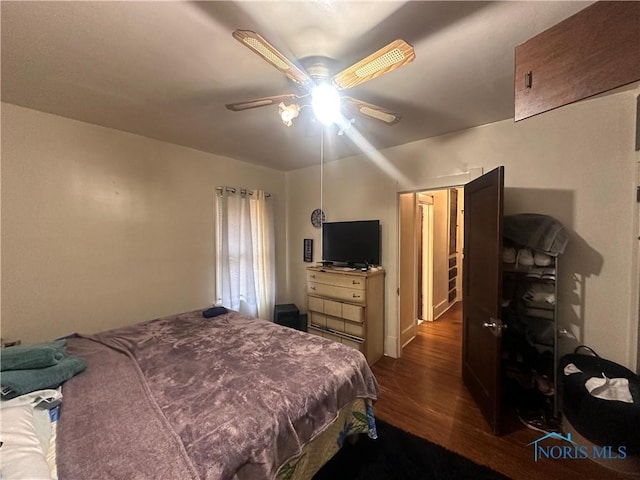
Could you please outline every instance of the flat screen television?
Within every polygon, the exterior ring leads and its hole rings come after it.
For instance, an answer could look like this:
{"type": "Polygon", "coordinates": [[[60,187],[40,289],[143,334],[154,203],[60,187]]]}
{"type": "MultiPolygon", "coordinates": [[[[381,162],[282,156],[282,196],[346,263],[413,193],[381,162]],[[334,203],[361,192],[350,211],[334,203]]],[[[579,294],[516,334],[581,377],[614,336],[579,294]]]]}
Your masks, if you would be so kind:
{"type": "Polygon", "coordinates": [[[330,222],[323,223],[322,232],[322,255],[323,261],[341,263],[352,265],[380,265],[381,240],[379,220],[364,220],[362,221],[330,222]]]}

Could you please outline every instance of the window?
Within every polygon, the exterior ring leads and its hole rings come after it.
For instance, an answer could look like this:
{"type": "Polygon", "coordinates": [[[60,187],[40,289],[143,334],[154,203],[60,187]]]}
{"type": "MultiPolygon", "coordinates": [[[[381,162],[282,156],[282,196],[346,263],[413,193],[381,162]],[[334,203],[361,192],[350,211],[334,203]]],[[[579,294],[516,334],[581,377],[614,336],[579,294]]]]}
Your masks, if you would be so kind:
{"type": "Polygon", "coordinates": [[[216,303],[246,315],[267,319],[271,319],[275,300],[275,266],[273,217],[272,206],[267,194],[261,190],[251,191],[225,187],[218,187],[216,198],[216,303]]]}

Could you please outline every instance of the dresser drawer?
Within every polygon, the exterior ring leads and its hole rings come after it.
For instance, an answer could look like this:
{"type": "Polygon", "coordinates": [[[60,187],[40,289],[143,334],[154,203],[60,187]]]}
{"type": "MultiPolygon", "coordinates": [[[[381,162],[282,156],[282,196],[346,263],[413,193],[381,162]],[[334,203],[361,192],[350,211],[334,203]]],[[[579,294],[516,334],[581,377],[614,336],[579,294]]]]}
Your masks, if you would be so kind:
{"type": "Polygon", "coordinates": [[[320,336],[345,345],[360,351],[364,353],[363,348],[364,343],[356,340],[348,338],[338,335],[332,333],[321,329],[311,328],[307,332],[315,335],[320,336]]]}
{"type": "Polygon", "coordinates": [[[309,320],[308,320],[310,324],[325,327],[327,326],[327,318],[325,314],[311,311],[313,312],[309,312],[309,320]]]}
{"type": "Polygon", "coordinates": [[[360,338],[364,338],[364,327],[362,323],[355,323],[348,321],[344,321],[344,326],[343,331],[348,334],[359,337],[360,338]]]}
{"type": "Polygon", "coordinates": [[[365,331],[363,323],[358,323],[349,321],[342,318],[312,312],[311,320],[311,324],[318,327],[327,328],[335,332],[344,333],[360,338],[364,338],[364,333],[365,331]]]}
{"type": "Polygon", "coordinates": [[[312,296],[308,296],[309,324],[328,328],[339,332],[343,332],[360,338],[364,338],[364,329],[365,307],[312,296]]]}
{"type": "Polygon", "coordinates": [[[327,328],[337,331],[342,332],[346,331],[345,330],[345,323],[344,319],[338,317],[328,316],[326,318],[326,324],[327,328]]]}
{"type": "Polygon", "coordinates": [[[339,317],[343,317],[343,304],[339,302],[331,300],[324,300],[324,313],[330,316],[339,317]]]}
{"type": "Polygon", "coordinates": [[[317,283],[363,290],[365,289],[365,278],[352,275],[344,275],[325,272],[307,271],[307,281],[317,283]]]}
{"type": "Polygon", "coordinates": [[[355,305],[346,304],[342,304],[342,316],[344,319],[349,320],[360,323],[364,322],[364,307],[359,306],[355,305]]]}
{"type": "Polygon", "coordinates": [[[366,299],[366,290],[357,289],[319,283],[310,281],[308,284],[308,293],[340,300],[358,303],[365,303],[366,299]]]}
{"type": "Polygon", "coordinates": [[[308,296],[308,310],[318,312],[324,312],[324,301],[323,299],[311,296],[308,296]]]}
{"type": "Polygon", "coordinates": [[[311,311],[324,313],[331,316],[344,318],[355,321],[362,322],[364,317],[363,311],[364,307],[342,303],[338,301],[320,298],[315,296],[309,295],[308,297],[308,310],[311,311]]]}

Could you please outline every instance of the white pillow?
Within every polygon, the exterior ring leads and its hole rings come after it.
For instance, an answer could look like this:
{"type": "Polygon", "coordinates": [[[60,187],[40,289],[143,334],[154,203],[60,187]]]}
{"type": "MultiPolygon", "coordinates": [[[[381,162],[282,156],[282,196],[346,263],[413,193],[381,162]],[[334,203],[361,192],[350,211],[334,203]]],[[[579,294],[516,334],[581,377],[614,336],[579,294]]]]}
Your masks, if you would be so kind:
{"type": "Polygon", "coordinates": [[[27,404],[9,407],[0,409],[0,439],[3,443],[0,449],[0,466],[3,480],[12,479],[51,479],[49,468],[41,443],[38,438],[34,424],[33,407],[27,404]]]}

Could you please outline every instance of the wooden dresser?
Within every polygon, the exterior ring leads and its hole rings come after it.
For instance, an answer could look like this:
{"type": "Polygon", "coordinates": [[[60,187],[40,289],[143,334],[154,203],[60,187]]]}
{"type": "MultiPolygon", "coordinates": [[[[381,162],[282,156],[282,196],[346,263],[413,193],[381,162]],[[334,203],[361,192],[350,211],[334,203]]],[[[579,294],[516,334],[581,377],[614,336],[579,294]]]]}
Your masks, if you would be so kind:
{"type": "Polygon", "coordinates": [[[370,366],[383,356],[384,332],[384,273],[382,269],[375,271],[348,270],[325,267],[307,267],[308,332],[334,340],[357,349],[363,353],[370,366]]]}

